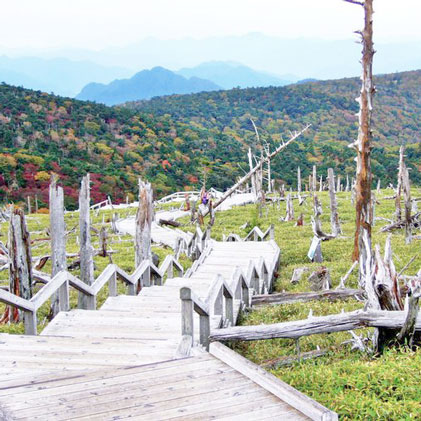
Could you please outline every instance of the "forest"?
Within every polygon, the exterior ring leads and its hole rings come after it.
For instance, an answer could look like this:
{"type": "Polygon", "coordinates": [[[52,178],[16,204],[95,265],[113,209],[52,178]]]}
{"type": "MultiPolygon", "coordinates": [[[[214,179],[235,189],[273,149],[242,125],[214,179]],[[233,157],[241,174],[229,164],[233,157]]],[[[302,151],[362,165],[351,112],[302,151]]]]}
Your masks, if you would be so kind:
{"type": "MultiPolygon", "coordinates": [[[[257,156],[262,145],[257,144],[250,118],[255,121],[262,139],[274,147],[292,131],[311,123],[311,129],[273,162],[273,176],[278,186],[281,182],[294,188],[296,169],[299,164],[304,178],[310,174],[313,165],[317,165],[321,174],[326,174],[329,165],[343,176],[354,176],[354,152],[345,146],[354,139],[357,127],[355,94],[358,90],[358,78],[300,84],[280,87],[237,89],[188,95],[175,95],[112,107],[57,96],[2,84],[0,88],[0,202],[19,202],[36,195],[42,208],[48,201],[48,184],[52,173],[57,174],[65,189],[66,208],[76,208],[78,186],[82,175],[89,171],[92,175],[92,201],[97,202],[110,196],[115,203],[134,199],[138,175],[153,182],[155,194],[161,196],[173,191],[194,189],[202,185],[205,174],[208,186],[224,189],[232,185],[237,177],[243,175],[248,165],[246,153],[249,146],[257,156]]],[[[419,185],[421,181],[421,142],[417,117],[420,112],[421,70],[375,77],[377,89],[372,168],[375,182],[380,178],[384,186],[394,182],[400,144],[406,144],[406,159],[411,170],[411,182],[419,185]]]]}

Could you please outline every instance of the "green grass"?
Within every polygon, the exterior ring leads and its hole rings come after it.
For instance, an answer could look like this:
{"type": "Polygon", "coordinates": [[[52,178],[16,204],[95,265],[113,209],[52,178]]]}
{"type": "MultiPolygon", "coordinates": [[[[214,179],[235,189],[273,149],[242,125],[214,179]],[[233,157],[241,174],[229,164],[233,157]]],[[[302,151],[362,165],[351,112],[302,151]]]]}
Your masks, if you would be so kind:
{"type": "MultiPolygon", "coordinates": [[[[421,419],[421,369],[421,352],[411,352],[405,349],[389,351],[377,358],[351,350],[350,344],[342,344],[352,338],[347,332],[325,335],[315,335],[299,339],[301,352],[315,350],[318,346],[328,352],[325,356],[273,370],[273,374],[338,413],[341,419],[388,420],[421,419]]],[[[265,230],[272,222],[275,226],[275,239],[281,250],[281,261],[279,273],[275,286],[276,291],[300,292],[309,290],[307,276],[321,264],[308,262],[307,254],[313,235],[310,220],[312,213],[312,201],[310,196],[301,207],[294,201],[295,217],[303,211],[305,226],[295,228],[295,222],[282,222],[278,219],[285,214],[285,201],[279,207],[270,205],[263,212],[263,217],[259,219],[256,206],[250,205],[233,209],[223,213],[217,213],[215,226],[212,231],[212,237],[218,239],[232,232],[244,237],[254,224],[265,230]],[[293,269],[306,265],[310,271],[296,286],[290,283],[293,269]],[[246,222],[250,222],[250,228],[244,229],[239,228],[246,222]]],[[[322,243],[323,264],[329,268],[334,289],[350,267],[355,223],[355,210],[350,201],[350,193],[338,193],[338,205],[343,234],[340,238],[322,243]]],[[[314,316],[332,314],[361,308],[362,304],[355,300],[333,302],[325,301],[261,307],[243,316],[241,322],[244,326],[303,319],[307,317],[311,308],[314,316]]],[[[251,360],[259,364],[278,357],[296,355],[296,342],[287,338],[231,344],[235,349],[251,360]]],[[[406,245],[402,230],[392,234],[394,261],[398,271],[420,250],[420,240],[414,240],[411,245],[406,245]]],[[[380,204],[376,206],[376,216],[392,218],[394,210],[394,201],[381,199],[394,194],[393,190],[383,190],[378,197],[380,204]]],[[[322,223],[324,232],[331,232],[328,193],[317,194],[323,205],[322,223]]],[[[386,221],[376,221],[373,231],[373,245],[377,243],[383,248],[387,235],[379,231],[386,221]]],[[[421,255],[419,255],[408,269],[406,274],[414,274],[421,268],[421,255]]],[[[347,283],[347,287],[358,287],[357,271],[353,272],[347,283]]],[[[421,197],[420,189],[413,189],[412,196],[421,197]]]]}
{"type": "MultiPolygon", "coordinates": [[[[350,349],[350,344],[343,344],[351,338],[347,331],[328,335],[315,335],[300,339],[300,348],[302,352],[314,350],[318,346],[328,353],[317,359],[304,361],[272,371],[275,375],[338,413],[341,419],[390,420],[421,419],[421,352],[412,352],[405,349],[392,349],[377,358],[350,349]]],[[[313,234],[310,223],[312,212],[312,202],[310,196],[301,208],[294,200],[295,214],[304,213],[305,226],[295,227],[295,222],[283,222],[278,219],[285,214],[285,204],[268,206],[260,219],[255,205],[241,206],[225,212],[216,214],[216,221],[212,231],[212,238],[219,239],[232,232],[244,237],[255,224],[265,230],[272,222],[275,227],[275,239],[281,249],[281,263],[275,287],[276,291],[309,291],[309,286],[305,275],[299,284],[291,286],[290,279],[295,267],[308,266],[310,272],[321,265],[308,262],[307,254],[313,234]],[[239,228],[246,222],[250,222],[250,228],[244,229],[239,228]]],[[[351,255],[353,243],[355,211],[350,202],[350,193],[338,193],[339,212],[343,231],[341,238],[322,243],[323,264],[329,268],[334,288],[338,285],[341,278],[351,266],[351,255]]],[[[241,324],[248,325],[305,319],[311,308],[314,316],[354,310],[362,307],[362,303],[352,300],[331,302],[325,301],[262,307],[242,316],[241,324]]],[[[245,356],[258,364],[281,356],[296,355],[296,342],[287,338],[261,341],[237,343],[233,346],[245,356]]],[[[405,244],[402,232],[396,232],[391,236],[395,265],[399,271],[420,249],[420,241],[415,239],[411,245],[405,244]]],[[[132,238],[125,236],[122,243],[111,243],[113,249],[118,251],[113,257],[114,262],[127,271],[133,270],[134,255],[132,238]]],[[[384,190],[379,196],[380,205],[376,205],[376,216],[391,218],[394,211],[394,201],[381,198],[393,195],[393,190],[384,190]]],[[[48,215],[31,215],[27,222],[32,231],[42,231],[31,238],[41,238],[48,223],[48,215]]],[[[330,232],[330,221],[327,192],[319,194],[324,210],[322,218],[324,232],[330,232]]],[[[378,232],[386,222],[377,221],[373,231],[373,244],[379,243],[383,247],[387,235],[378,232]]],[[[106,223],[111,217],[112,211],[101,211],[98,216],[93,215],[95,227],[101,227],[103,213],[106,223]]],[[[65,216],[68,228],[78,225],[78,215],[70,212],[65,216]]],[[[96,277],[108,263],[107,259],[95,257],[96,277]]],[[[415,274],[421,266],[421,256],[418,256],[406,273],[415,274]]],[[[68,243],[68,252],[77,252],[76,235],[70,235],[68,243]]],[[[49,253],[49,243],[41,243],[33,253],[38,255],[49,253]]],[[[357,274],[355,271],[347,282],[347,287],[357,287],[357,274]]],[[[193,231],[188,218],[183,218],[181,229],[193,231]]],[[[3,326],[4,331],[23,332],[19,326],[3,326]]],[[[161,259],[172,250],[154,248],[161,259]]],[[[3,223],[0,240],[5,241],[7,227],[3,223]]],[[[413,196],[421,197],[420,189],[412,189],[413,196]]],[[[38,316],[42,324],[45,310],[41,309],[38,316]]],[[[104,300],[107,294],[105,289],[98,301],[104,300]]],[[[7,272],[0,272],[0,278],[7,279],[7,272]]],[[[135,209],[120,211],[134,214],[135,209]]],[[[182,263],[188,265],[189,261],[184,257],[182,263]]],[[[76,299],[75,293],[72,298],[73,306],[76,299]]],[[[117,240],[114,235],[109,241],[117,240]]]]}

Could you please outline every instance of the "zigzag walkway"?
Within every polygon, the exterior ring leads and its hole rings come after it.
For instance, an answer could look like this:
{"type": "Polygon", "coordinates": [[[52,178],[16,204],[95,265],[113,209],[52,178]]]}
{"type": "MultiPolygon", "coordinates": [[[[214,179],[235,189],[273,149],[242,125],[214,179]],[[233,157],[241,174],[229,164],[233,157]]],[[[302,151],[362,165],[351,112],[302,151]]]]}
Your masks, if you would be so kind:
{"type": "MultiPolygon", "coordinates": [[[[249,283],[251,293],[269,289],[279,258],[279,249],[273,241],[261,242],[220,243],[212,241],[191,272],[182,278],[168,279],[164,285],[143,288],[138,296],[109,297],[99,311],[75,310],[59,313],[39,336],[0,335],[0,420],[60,420],[81,419],[98,420],[137,419],[152,420],[175,419],[185,420],[228,419],[232,420],[277,419],[335,419],[335,414],[271,376],[219,343],[211,344],[209,353],[192,338],[200,338],[199,323],[195,323],[190,336],[182,335],[182,306],[180,302],[180,287],[189,287],[196,298],[194,306],[209,302],[209,295],[224,278],[224,288],[242,286],[242,296],[231,290],[234,322],[246,298],[244,281],[249,283]]],[[[228,315],[210,308],[211,328],[217,328],[227,323],[228,315]]]]}

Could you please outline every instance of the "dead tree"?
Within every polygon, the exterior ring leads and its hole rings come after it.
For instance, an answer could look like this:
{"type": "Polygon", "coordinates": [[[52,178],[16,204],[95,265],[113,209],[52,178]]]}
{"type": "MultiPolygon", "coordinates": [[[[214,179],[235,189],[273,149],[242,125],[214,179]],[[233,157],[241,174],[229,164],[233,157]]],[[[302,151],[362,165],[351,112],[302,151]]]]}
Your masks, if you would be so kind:
{"type": "Polygon", "coordinates": [[[345,0],[345,1],[363,6],[364,10],[364,28],[360,33],[363,47],[362,54],[362,82],[360,95],[357,101],[360,105],[360,109],[358,114],[359,120],[358,139],[349,146],[356,149],[357,154],[356,189],[356,228],[354,240],[353,260],[359,260],[360,264],[360,278],[363,285],[370,280],[373,265],[372,258],[371,229],[372,225],[371,194],[371,185],[372,181],[371,164],[372,135],[371,124],[373,97],[375,90],[372,77],[372,65],[374,52],[373,43],[373,24],[372,20],[373,12],[373,0],[365,0],[364,2],[357,0],[345,0]]]}
{"type": "Polygon", "coordinates": [[[291,195],[291,193],[290,192],[287,196],[286,201],[286,212],[285,221],[291,221],[295,219],[293,201],[291,195]]]}
{"type": "Polygon", "coordinates": [[[297,192],[300,193],[301,193],[302,186],[301,185],[301,171],[299,166],[297,169],[297,192]]]}
{"type": "MultiPolygon", "coordinates": [[[[280,144],[270,155],[266,156],[255,165],[251,171],[245,175],[236,183],[224,193],[220,199],[214,203],[214,210],[237,190],[236,189],[248,181],[258,170],[262,168],[262,166],[277,155],[291,143],[307,130],[310,126],[309,124],[300,131],[301,132],[296,132],[291,136],[289,140],[280,144]]],[[[207,216],[208,212],[207,210],[203,216],[207,216]]]]}
{"type": "MultiPolygon", "coordinates": [[[[335,190],[334,175],[333,169],[329,167],[328,172],[328,182],[330,202],[330,207],[331,217],[330,215],[331,222],[332,236],[336,237],[337,236],[342,233],[341,225],[340,225],[338,212],[338,208],[335,190]]],[[[339,181],[339,176],[338,179],[339,181]]]]}
{"type": "MultiPolygon", "coordinates": [[[[139,178],[139,206],[136,214],[135,253],[135,264],[137,268],[144,260],[152,260],[151,243],[151,232],[153,216],[153,192],[150,183],[144,182],[139,178]]],[[[142,280],[142,286],[150,286],[150,275],[147,270],[142,280]]]]}
{"type": "Polygon", "coordinates": [[[400,149],[399,161],[398,178],[396,190],[395,203],[395,220],[399,222],[402,218],[401,204],[402,186],[405,171],[404,152],[404,146],[401,146],[400,149]]]}
{"type": "MultiPolygon", "coordinates": [[[[82,179],[81,188],[79,195],[79,215],[80,237],[80,277],[83,282],[89,285],[93,283],[94,279],[93,248],[91,243],[90,200],[90,178],[89,173],[82,179]]],[[[79,293],[78,300],[78,307],[84,309],[89,309],[95,307],[88,300],[95,300],[95,297],[89,297],[83,294],[79,293]]]]}
{"type": "Polygon", "coordinates": [[[314,195],[314,214],[311,218],[312,227],[314,235],[319,239],[323,241],[331,240],[331,239],[335,238],[335,236],[330,234],[326,234],[323,232],[320,217],[322,214],[322,207],[320,202],[318,199],[317,195],[314,195]]]}
{"type": "Polygon", "coordinates": [[[317,190],[317,169],[316,165],[313,165],[312,182],[312,191],[314,194],[317,190]]]}
{"type": "MultiPolygon", "coordinates": [[[[51,262],[52,266],[51,275],[53,277],[59,273],[60,271],[67,270],[66,251],[66,240],[64,214],[64,201],[63,188],[57,185],[57,179],[53,176],[50,184],[49,191],[50,228],[51,246],[51,262]]],[[[68,283],[65,283],[59,291],[52,296],[51,301],[51,317],[53,317],[61,310],[68,310],[68,283]]]]}
{"type": "MultiPolygon", "coordinates": [[[[8,238],[9,272],[9,291],[14,294],[26,300],[30,300],[32,296],[32,260],[30,244],[30,237],[27,228],[23,210],[16,208],[11,211],[8,238]]],[[[8,306],[1,320],[2,323],[9,322],[17,322],[21,320],[18,309],[8,306]]],[[[28,323],[29,321],[24,316],[24,322],[28,323]]]]}

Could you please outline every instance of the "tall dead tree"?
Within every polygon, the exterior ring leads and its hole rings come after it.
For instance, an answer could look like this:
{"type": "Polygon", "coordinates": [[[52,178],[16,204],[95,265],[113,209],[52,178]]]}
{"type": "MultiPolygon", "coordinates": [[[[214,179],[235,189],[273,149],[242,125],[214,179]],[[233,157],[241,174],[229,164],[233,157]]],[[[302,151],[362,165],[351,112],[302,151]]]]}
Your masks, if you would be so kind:
{"type": "MultiPolygon", "coordinates": [[[[334,173],[332,168],[328,168],[328,184],[330,201],[331,225],[332,235],[335,237],[342,233],[341,226],[339,220],[338,208],[335,190],[334,173]]],[[[339,176],[338,179],[339,181],[339,176]]]]}
{"type": "MultiPolygon", "coordinates": [[[[152,260],[151,241],[151,232],[153,217],[153,191],[150,183],[144,182],[139,178],[139,204],[136,215],[135,223],[136,227],[135,240],[135,264],[137,268],[144,260],[152,260]]],[[[150,286],[150,274],[146,273],[143,278],[143,286],[150,286]]]]}
{"type": "Polygon", "coordinates": [[[396,190],[395,207],[395,221],[397,222],[401,220],[402,218],[401,203],[402,189],[402,185],[405,172],[404,152],[404,148],[403,144],[400,148],[399,162],[398,177],[396,190]]]}
{"type": "MultiPolygon", "coordinates": [[[[79,216],[80,238],[80,276],[82,281],[88,285],[92,285],[94,278],[93,249],[91,241],[90,200],[90,178],[89,173],[82,179],[81,188],[79,195],[79,216]]],[[[86,295],[79,293],[78,300],[78,307],[84,309],[92,309],[94,306],[91,300],[95,300],[95,297],[87,297],[86,295]]]]}
{"type": "Polygon", "coordinates": [[[405,167],[403,172],[402,185],[403,193],[404,197],[405,215],[405,236],[406,244],[411,243],[412,239],[412,224],[411,215],[412,205],[410,189],[410,182],[408,168],[405,167]]]}
{"type": "MultiPolygon", "coordinates": [[[[66,253],[66,240],[64,214],[64,201],[63,188],[57,185],[57,179],[53,176],[50,183],[49,192],[50,227],[51,247],[51,251],[52,277],[53,277],[62,270],[67,270],[66,253]]],[[[59,291],[52,296],[51,301],[51,314],[53,318],[61,309],[65,311],[68,310],[68,283],[66,283],[59,291]]]]}
{"type": "MultiPolygon", "coordinates": [[[[31,299],[32,295],[32,274],[30,238],[27,228],[23,210],[16,208],[11,211],[9,226],[8,241],[8,249],[10,262],[9,265],[9,288],[10,292],[27,300],[31,299]]],[[[2,319],[2,322],[10,321],[11,322],[16,322],[20,320],[19,311],[15,308],[8,307],[2,319]]],[[[28,321],[24,319],[25,323],[28,321]]]]}
{"type": "Polygon", "coordinates": [[[299,166],[297,169],[297,192],[300,193],[301,193],[302,186],[301,185],[301,171],[299,166]]]}
{"type": "Polygon", "coordinates": [[[375,92],[372,76],[372,65],[374,52],[373,43],[373,0],[365,0],[364,2],[356,0],[344,0],[350,3],[357,4],[363,7],[364,11],[364,29],[358,33],[361,35],[363,48],[362,53],[362,84],[359,98],[357,100],[360,106],[358,115],[359,119],[358,139],[349,146],[356,149],[357,155],[356,186],[356,229],[354,239],[354,248],[352,257],[354,261],[359,259],[360,265],[360,281],[363,287],[366,282],[370,282],[373,264],[371,237],[372,219],[371,182],[372,184],[371,161],[372,137],[371,123],[373,95],[375,92]]]}
{"type": "Polygon", "coordinates": [[[317,169],[316,165],[313,165],[312,182],[312,191],[314,194],[317,190],[317,169]]]}

